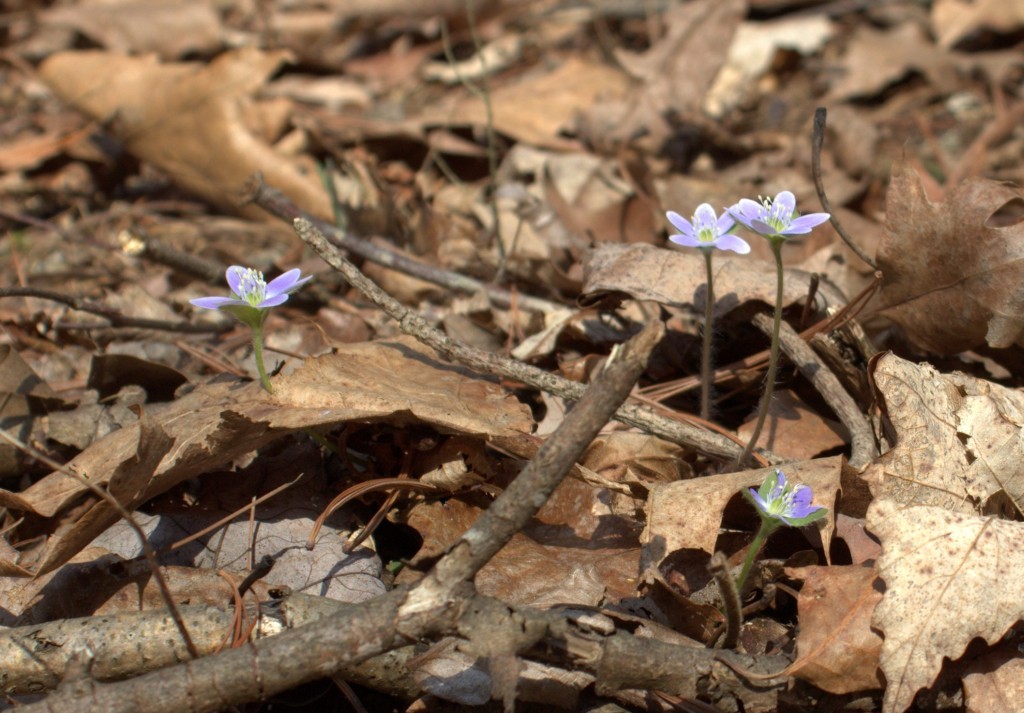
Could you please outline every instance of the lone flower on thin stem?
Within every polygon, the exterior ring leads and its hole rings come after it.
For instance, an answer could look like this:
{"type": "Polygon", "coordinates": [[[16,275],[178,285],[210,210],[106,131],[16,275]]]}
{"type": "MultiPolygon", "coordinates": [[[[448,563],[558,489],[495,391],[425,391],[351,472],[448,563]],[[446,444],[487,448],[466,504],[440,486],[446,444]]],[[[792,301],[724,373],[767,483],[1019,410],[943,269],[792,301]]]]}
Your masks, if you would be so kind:
{"type": "Polygon", "coordinates": [[[670,240],[679,245],[699,248],[704,253],[707,282],[707,289],[701,369],[702,383],[700,413],[701,419],[708,420],[710,415],[711,367],[711,349],[713,310],[714,306],[713,275],[711,266],[712,254],[715,249],[730,250],[740,254],[749,253],[751,248],[744,240],[729,233],[735,226],[735,220],[725,212],[719,217],[709,203],[703,203],[696,209],[691,222],[679,214],[672,211],[667,212],[667,218],[680,233],[670,235],[670,240]]]}
{"type": "Polygon", "coordinates": [[[286,302],[290,294],[310,280],[311,276],[301,277],[300,269],[291,269],[267,284],[261,272],[240,266],[230,266],[226,272],[226,279],[233,297],[210,296],[190,300],[191,304],[200,308],[221,310],[234,316],[252,329],[254,356],[262,384],[269,393],[272,389],[263,361],[263,326],[270,309],[286,302]]]}
{"type": "Polygon", "coordinates": [[[234,297],[215,296],[199,298],[190,300],[191,304],[205,309],[219,309],[231,314],[248,325],[255,327],[254,322],[262,325],[270,308],[278,306],[287,301],[290,294],[312,278],[312,276],[301,277],[301,271],[297,269],[289,270],[267,284],[261,271],[236,265],[228,268],[226,272],[226,279],[234,297]]]}
{"type": "Polygon", "coordinates": [[[736,464],[741,467],[750,459],[762,431],[770,405],[777,370],[782,311],[784,273],[781,252],[783,243],[790,237],[809,233],[813,228],[829,220],[830,215],[826,213],[814,213],[800,216],[796,211],[794,194],[789,191],[781,191],[774,199],[761,197],[760,202],[744,198],[726,210],[735,220],[748,229],[768,239],[775,257],[777,278],[777,285],[772,338],[765,387],[759,407],[757,420],[748,443],[736,464]]]}
{"type": "Polygon", "coordinates": [[[802,527],[828,516],[828,508],[810,505],[813,495],[811,488],[805,485],[795,486],[787,481],[785,474],[780,469],[775,469],[766,478],[757,491],[751,488],[742,493],[753,504],[761,520],[759,529],[749,549],[737,583],[737,589],[741,594],[754,560],[769,536],[781,526],[802,527]]]}
{"type": "Polygon", "coordinates": [[[797,214],[795,196],[791,191],[782,191],[774,198],[761,198],[760,202],[749,199],[742,199],[727,211],[736,221],[752,231],[769,238],[784,239],[791,236],[807,234],[815,227],[829,220],[830,215],[826,213],[797,214]]]}
{"type": "Polygon", "coordinates": [[[740,254],[750,253],[750,246],[746,241],[730,233],[736,222],[726,211],[719,217],[710,204],[704,203],[696,209],[691,222],[676,212],[668,211],[666,215],[671,224],[680,232],[669,237],[672,242],[683,246],[707,249],[714,248],[733,251],[740,254]]]}
{"type": "Polygon", "coordinates": [[[750,487],[748,497],[763,519],[774,519],[785,525],[796,527],[804,526],[827,515],[827,508],[811,505],[813,494],[811,488],[805,485],[795,486],[787,481],[785,474],[776,468],[765,480],[757,491],[750,487]]]}

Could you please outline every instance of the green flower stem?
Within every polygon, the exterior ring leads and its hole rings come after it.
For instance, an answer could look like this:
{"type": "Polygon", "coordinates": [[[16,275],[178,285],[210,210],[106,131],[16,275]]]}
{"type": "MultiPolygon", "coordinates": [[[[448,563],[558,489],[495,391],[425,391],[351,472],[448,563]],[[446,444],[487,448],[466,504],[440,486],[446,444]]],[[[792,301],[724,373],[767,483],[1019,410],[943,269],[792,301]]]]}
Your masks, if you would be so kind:
{"type": "Polygon", "coordinates": [[[783,292],[784,274],[781,250],[785,238],[770,238],[770,243],[776,260],[777,280],[777,288],[774,315],[774,319],[766,381],[757,419],[753,432],[747,445],[737,461],[737,467],[742,467],[749,462],[766,420],[773,392],[777,372],[783,300],[783,292]]]}
{"type": "Polygon", "coordinates": [[[761,526],[750,546],[741,571],[736,583],[736,588],[740,598],[742,598],[747,578],[754,562],[758,554],[769,536],[777,529],[778,525],[762,517],[761,526]]]}
{"type": "Polygon", "coordinates": [[[254,357],[260,378],[262,384],[268,393],[272,393],[273,389],[264,365],[263,354],[263,332],[262,327],[253,327],[253,337],[254,357]]]}
{"type": "Polygon", "coordinates": [[[707,291],[705,317],[703,328],[703,342],[701,368],[702,382],[702,388],[700,410],[700,417],[706,421],[710,418],[710,394],[712,387],[711,360],[712,342],[712,330],[714,307],[713,276],[712,267],[712,249],[703,249],[706,266],[706,277],[707,291]]]}

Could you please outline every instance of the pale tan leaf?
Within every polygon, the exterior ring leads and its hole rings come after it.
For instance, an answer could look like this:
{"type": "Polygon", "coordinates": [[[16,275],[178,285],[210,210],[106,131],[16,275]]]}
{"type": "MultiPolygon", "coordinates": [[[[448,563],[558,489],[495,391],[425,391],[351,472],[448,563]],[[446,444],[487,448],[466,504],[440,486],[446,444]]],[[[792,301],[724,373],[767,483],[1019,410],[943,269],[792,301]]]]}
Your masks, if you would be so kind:
{"type": "Polygon", "coordinates": [[[1024,326],[1024,224],[1019,218],[1007,225],[997,217],[1001,210],[1024,201],[1021,191],[1007,184],[972,177],[953,188],[943,203],[933,203],[927,199],[919,176],[905,158],[895,164],[887,196],[886,218],[889,233],[878,249],[877,263],[884,276],[879,297],[885,314],[900,325],[915,344],[936,353],[949,354],[984,345],[1006,349],[1021,340],[1024,326]]]}
{"type": "Polygon", "coordinates": [[[1010,641],[1003,644],[979,659],[972,662],[963,678],[963,687],[967,713],[1018,713],[1024,709],[1024,661],[1019,650],[1010,641]]]}
{"type": "Polygon", "coordinates": [[[878,562],[878,571],[885,583],[885,594],[871,621],[884,634],[880,665],[887,679],[883,713],[900,713],[910,706],[916,694],[935,680],[945,658],[955,659],[961,656],[972,639],[979,637],[993,645],[1024,616],[1024,524],[963,514],[926,506],[903,507],[885,498],[874,502],[868,510],[867,525],[882,541],[883,553],[878,562]]]}
{"type": "MultiPolygon", "coordinates": [[[[644,565],[647,570],[656,569],[659,563],[673,552],[684,549],[697,549],[712,554],[719,536],[723,513],[730,500],[741,497],[740,492],[745,488],[757,489],[771,471],[767,468],[722,474],[658,485],[652,488],[646,507],[647,523],[641,538],[644,548],[644,565]]],[[[834,528],[834,506],[840,487],[842,457],[836,456],[800,463],[788,463],[782,469],[789,481],[811,487],[814,494],[813,503],[829,508],[828,518],[822,520],[819,531],[827,553],[834,528]]],[[[752,531],[757,528],[758,517],[752,506],[743,503],[748,508],[752,531]]]]}
{"type": "Polygon", "coordinates": [[[1000,499],[992,500],[1000,491],[1024,512],[1024,477],[1019,466],[1024,458],[1024,443],[1021,438],[1024,421],[1024,396],[1020,392],[962,374],[941,374],[928,364],[914,364],[888,353],[875,361],[872,377],[887,417],[895,432],[897,444],[869,469],[867,479],[875,496],[890,498],[907,505],[931,505],[957,511],[972,512],[984,508],[995,510],[1003,506],[1000,499]]]}
{"type": "MultiPolygon", "coordinates": [[[[158,64],[154,57],[132,57],[108,52],[64,52],[51,56],[40,66],[40,75],[61,99],[97,120],[109,122],[130,153],[158,167],[184,188],[227,210],[237,212],[245,183],[255,172],[262,172],[267,182],[281,190],[303,209],[321,217],[331,216],[330,203],[317,178],[251,131],[244,117],[247,111],[253,114],[252,95],[289,58],[287,52],[268,52],[247,48],[223,54],[206,66],[187,63],[158,64]]],[[[241,211],[252,217],[267,217],[263,211],[251,205],[241,211]]]]}
{"type": "MultiPolygon", "coordinates": [[[[276,378],[273,396],[254,383],[218,382],[201,387],[154,413],[149,437],[140,424],[125,427],[96,442],[71,461],[68,466],[102,487],[115,475],[136,487],[134,473],[147,479],[141,501],[147,500],[183,481],[215,469],[295,429],[353,421],[386,421],[396,425],[424,423],[446,433],[462,433],[484,439],[512,438],[528,433],[533,423],[528,408],[501,387],[423,352],[413,340],[346,345],[330,355],[308,360],[292,374],[276,378]],[[147,445],[153,435],[167,434],[170,446],[159,437],[163,452],[147,445]]],[[[117,513],[103,501],[99,501],[81,483],[56,471],[18,494],[0,490],[0,505],[51,519],[54,531],[35,567],[38,574],[62,564],[118,519],[117,513]]]]}

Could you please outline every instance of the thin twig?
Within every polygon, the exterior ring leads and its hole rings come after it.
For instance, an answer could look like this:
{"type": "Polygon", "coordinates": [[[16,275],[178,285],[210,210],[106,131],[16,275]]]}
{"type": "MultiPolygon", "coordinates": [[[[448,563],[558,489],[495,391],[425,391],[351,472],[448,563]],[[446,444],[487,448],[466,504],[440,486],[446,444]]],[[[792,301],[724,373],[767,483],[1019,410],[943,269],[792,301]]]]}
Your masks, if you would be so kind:
{"type": "Polygon", "coordinates": [[[227,331],[232,326],[214,325],[200,325],[187,322],[175,322],[126,316],[106,306],[87,300],[74,297],[50,290],[30,287],[0,287],[0,297],[34,297],[64,304],[73,309],[97,315],[107,320],[111,324],[97,325],[73,325],[80,329],[103,329],[111,327],[147,329],[187,333],[216,333],[227,331]]]}
{"type": "Polygon", "coordinates": [[[249,183],[250,200],[277,217],[289,222],[300,218],[312,224],[332,243],[366,260],[429,282],[466,294],[485,292],[493,304],[501,308],[509,308],[514,300],[521,309],[544,313],[555,313],[569,309],[565,305],[529,295],[513,294],[510,290],[485,283],[470,277],[431,266],[413,259],[396,251],[390,250],[348,233],[339,230],[302,211],[279,192],[266,186],[261,179],[257,178],[249,183]]]}
{"type": "MultiPolygon", "coordinates": [[[[333,268],[338,271],[367,298],[397,322],[402,330],[454,361],[464,364],[480,372],[512,379],[569,400],[578,400],[586,389],[585,385],[568,380],[528,364],[474,348],[456,341],[426,323],[424,319],[398,302],[368,278],[325,239],[322,233],[310,222],[302,218],[294,220],[296,232],[308,244],[333,268]]],[[[627,403],[617,410],[615,419],[670,441],[720,459],[733,459],[743,450],[727,438],[657,414],[650,409],[627,403]]],[[[774,458],[771,454],[766,454],[770,461],[774,458]]]]}
{"type": "Polygon", "coordinates": [[[825,130],[827,110],[823,107],[818,107],[815,112],[813,122],[811,168],[814,182],[818,197],[825,212],[829,213],[831,224],[842,239],[858,257],[872,268],[877,270],[877,264],[856,243],[841,224],[831,206],[826,194],[823,181],[821,167],[821,156],[825,130]]]}
{"type": "MultiPolygon", "coordinates": [[[[780,342],[782,350],[795,364],[799,370],[810,382],[849,431],[851,439],[851,450],[850,463],[856,467],[861,467],[871,462],[877,454],[873,434],[869,423],[854,400],[845,390],[835,375],[821,360],[813,350],[788,323],[782,322],[780,333],[780,342]]],[[[754,325],[764,333],[771,334],[773,323],[766,315],[756,315],[753,320],[754,325]]]]}
{"type": "Polygon", "coordinates": [[[87,488],[96,496],[110,505],[134,532],[138,538],[146,561],[174,623],[190,656],[194,659],[198,659],[200,654],[176,605],[169,586],[159,565],[155,551],[151,545],[145,532],[127,508],[121,504],[113,494],[62,464],[52,459],[4,431],[0,429],[0,438],[57,471],[74,480],[87,488]]]}

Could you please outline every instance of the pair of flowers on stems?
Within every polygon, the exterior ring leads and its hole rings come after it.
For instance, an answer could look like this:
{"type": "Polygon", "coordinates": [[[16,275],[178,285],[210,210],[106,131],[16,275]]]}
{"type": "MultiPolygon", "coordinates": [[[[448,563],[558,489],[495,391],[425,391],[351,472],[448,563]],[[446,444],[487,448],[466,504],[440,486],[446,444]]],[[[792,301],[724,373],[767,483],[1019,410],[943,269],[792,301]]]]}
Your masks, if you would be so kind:
{"type": "Polygon", "coordinates": [[[753,433],[737,464],[741,467],[749,460],[765,422],[773,391],[777,368],[783,297],[784,275],[781,252],[782,245],[789,236],[806,234],[830,218],[828,213],[814,213],[800,216],[796,211],[794,194],[783,190],[774,199],[764,198],[759,202],[744,198],[719,216],[709,203],[701,204],[694,213],[692,222],[672,210],[667,213],[668,219],[680,233],[669,236],[672,242],[685,246],[700,248],[705,258],[707,281],[707,294],[704,327],[701,371],[702,375],[701,418],[708,420],[710,408],[711,374],[711,347],[714,300],[713,288],[712,255],[715,249],[731,251],[741,254],[750,253],[750,247],[743,239],[731,233],[737,222],[750,231],[768,239],[775,257],[777,277],[777,287],[769,361],[765,389],[761,400],[753,433]]]}

